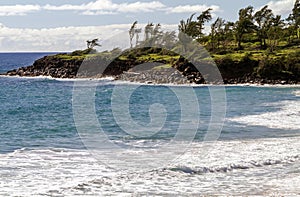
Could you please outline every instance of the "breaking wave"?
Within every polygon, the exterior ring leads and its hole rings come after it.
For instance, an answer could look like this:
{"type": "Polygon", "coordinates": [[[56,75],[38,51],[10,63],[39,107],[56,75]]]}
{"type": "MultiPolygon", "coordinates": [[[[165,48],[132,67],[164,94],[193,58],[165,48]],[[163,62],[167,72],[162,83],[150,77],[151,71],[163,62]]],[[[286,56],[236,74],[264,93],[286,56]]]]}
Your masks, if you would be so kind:
{"type": "Polygon", "coordinates": [[[196,174],[213,173],[217,173],[219,172],[224,173],[229,172],[235,170],[243,170],[260,167],[269,166],[280,164],[285,164],[292,163],[299,160],[300,159],[299,155],[294,155],[296,156],[292,156],[286,157],[282,159],[269,159],[262,161],[253,161],[241,163],[230,164],[226,166],[222,166],[202,167],[178,166],[164,169],[167,170],[176,171],[191,174],[196,174]]]}

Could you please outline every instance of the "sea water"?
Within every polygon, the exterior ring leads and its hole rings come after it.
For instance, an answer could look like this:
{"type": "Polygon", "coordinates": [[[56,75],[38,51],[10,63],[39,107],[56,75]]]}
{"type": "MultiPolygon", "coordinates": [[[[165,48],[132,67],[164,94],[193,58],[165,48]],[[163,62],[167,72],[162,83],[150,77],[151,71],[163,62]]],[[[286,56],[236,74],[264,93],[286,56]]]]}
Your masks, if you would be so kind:
{"type": "MultiPolygon", "coordinates": [[[[111,196],[154,195],[164,196],[219,195],[300,195],[300,87],[294,86],[226,86],[226,114],[220,135],[215,142],[203,142],[211,121],[213,107],[210,92],[214,87],[206,86],[182,86],[178,87],[163,85],[140,85],[108,80],[98,80],[94,89],[94,105],[97,122],[108,140],[129,155],[128,151],[134,146],[139,155],[146,149],[157,149],[166,142],[180,143],[173,141],[182,120],[182,104],[172,89],[177,88],[179,92],[192,88],[198,98],[196,106],[200,115],[191,119],[190,127],[198,126],[193,139],[176,159],[165,162],[161,161],[161,166],[143,169],[126,167],[99,160],[96,154],[101,154],[102,150],[90,151],[74,117],[74,85],[79,83],[75,80],[64,80],[45,78],[0,77],[0,196],[52,196],[66,196],[83,195],[100,196],[107,195],[111,196]],[[112,101],[115,88],[124,89],[135,86],[135,90],[128,101],[130,118],[138,124],[143,126],[139,133],[147,132],[147,127],[154,117],[148,110],[154,104],[159,104],[166,113],[163,126],[154,135],[133,135],[122,129],[122,124],[115,119],[112,101]],[[210,145],[209,151],[205,152],[203,147],[210,145]]],[[[4,72],[8,70],[32,64],[34,60],[48,53],[7,53],[0,55],[0,71],[4,72]]],[[[111,160],[114,156],[111,151],[111,160]]]]}

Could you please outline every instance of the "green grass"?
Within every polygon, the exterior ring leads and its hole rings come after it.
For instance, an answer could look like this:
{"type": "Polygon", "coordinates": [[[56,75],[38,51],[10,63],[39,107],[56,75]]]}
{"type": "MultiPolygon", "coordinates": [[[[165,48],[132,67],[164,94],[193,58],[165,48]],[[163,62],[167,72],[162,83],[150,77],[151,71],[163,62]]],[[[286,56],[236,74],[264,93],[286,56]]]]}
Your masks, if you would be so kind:
{"type": "Polygon", "coordinates": [[[79,60],[81,61],[87,58],[102,57],[109,57],[113,54],[107,51],[102,52],[98,53],[87,53],[79,51],[76,51],[68,54],[59,54],[51,56],[53,57],[68,61],[73,60],[79,60]]]}
{"type": "Polygon", "coordinates": [[[271,59],[276,59],[282,57],[287,57],[293,54],[299,53],[300,52],[300,48],[291,47],[291,48],[280,49],[275,51],[272,53],[266,50],[241,50],[243,51],[229,53],[224,55],[214,54],[210,55],[216,60],[221,59],[228,58],[232,59],[234,61],[240,61],[248,54],[251,59],[256,60],[262,60],[266,58],[267,57],[271,59]]]}
{"type": "Polygon", "coordinates": [[[68,60],[66,61],[71,60],[83,60],[86,56],[87,55],[81,56],[73,56],[69,55],[65,54],[67,55],[63,55],[57,54],[59,55],[55,55],[54,57],[64,60],[68,60]]]}
{"type": "Polygon", "coordinates": [[[154,67],[153,69],[156,70],[167,69],[172,67],[172,65],[170,64],[165,64],[163,65],[154,67]]]}
{"type": "Polygon", "coordinates": [[[179,55],[177,56],[164,55],[156,54],[146,54],[148,55],[143,55],[137,58],[138,60],[143,61],[154,61],[152,62],[159,61],[165,61],[170,62],[179,58],[180,57],[179,55]]]}
{"type": "Polygon", "coordinates": [[[126,56],[121,56],[117,59],[124,61],[128,60],[129,58],[126,56]]]}

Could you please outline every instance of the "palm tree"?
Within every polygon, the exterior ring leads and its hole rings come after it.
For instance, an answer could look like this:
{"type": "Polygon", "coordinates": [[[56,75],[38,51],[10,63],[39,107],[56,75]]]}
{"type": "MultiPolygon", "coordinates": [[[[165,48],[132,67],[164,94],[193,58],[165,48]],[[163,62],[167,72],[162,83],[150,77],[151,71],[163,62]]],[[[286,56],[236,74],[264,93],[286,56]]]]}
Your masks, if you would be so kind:
{"type": "Polygon", "coordinates": [[[97,38],[90,41],[90,40],[85,41],[87,42],[87,47],[88,49],[92,49],[96,46],[103,46],[97,42],[99,41],[97,38]]]}
{"type": "Polygon", "coordinates": [[[197,25],[199,29],[198,31],[199,33],[198,38],[199,38],[203,35],[204,25],[205,23],[210,21],[212,18],[211,11],[213,10],[210,8],[206,10],[201,13],[197,18],[198,22],[197,25]]]}
{"type": "Polygon", "coordinates": [[[268,4],[261,9],[262,10],[257,11],[254,15],[254,19],[256,22],[258,26],[257,27],[257,34],[260,41],[260,45],[261,49],[265,49],[267,48],[266,43],[267,35],[268,28],[270,28],[270,22],[274,15],[273,14],[271,9],[268,9],[268,4]]]}
{"type": "Polygon", "coordinates": [[[201,38],[203,34],[204,24],[212,19],[211,11],[212,9],[210,8],[205,11],[204,11],[197,17],[197,21],[193,21],[193,16],[194,18],[195,13],[190,16],[190,18],[188,18],[186,22],[183,20],[180,21],[179,27],[179,31],[195,39],[199,39],[201,38]]]}
{"type": "Polygon", "coordinates": [[[132,25],[129,31],[130,41],[131,49],[133,46],[132,42],[134,37],[134,36],[136,32],[136,28],[138,21],[135,21],[132,25]]]}
{"type": "Polygon", "coordinates": [[[153,33],[153,28],[154,24],[152,23],[148,23],[145,27],[145,31],[144,29],[145,33],[145,41],[149,39],[153,33]]]}
{"type": "Polygon", "coordinates": [[[292,14],[289,15],[288,20],[292,21],[292,25],[294,29],[296,32],[297,37],[299,40],[300,36],[300,0],[296,0],[292,11],[292,14]]]}
{"type": "Polygon", "coordinates": [[[142,31],[141,27],[140,29],[136,29],[135,28],[134,33],[136,36],[136,47],[138,45],[139,41],[139,35],[142,31]]]}
{"type": "Polygon", "coordinates": [[[222,33],[222,44],[224,49],[227,49],[228,45],[234,40],[234,24],[235,26],[234,22],[226,22],[224,28],[224,33],[222,33]]]}
{"type": "Polygon", "coordinates": [[[161,31],[161,25],[162,24],[158,23],[153,30],[152,36],[153,40],[153,42],[157,44],[161,44],[163,35],[163,31],[161,31]]]}
{"type": "Polygon", "coordinates": [[[198,35],[198,31],[196,26],[196,22],[192,20],[194,19],[193,18],[196,13],[192,14],[186,21],[182,20],[181,20],[179,25],[178,27],[180,32],[185,34],[194,38],[198,35]]]}
{"type": "Polygon", "coordinates": [[[153,30],[153,36],[156,36],[162,33],[162,31],[160,31],[161,27],[161,25],[162,24],[158,23],[153,30]]]}
{"type": "Polygon", "coordinates": [[[235,28],[236,39],[238,43],[238,48],[239,50],[242,49],[241,43],[242,43],[243,38],[244,34],[251,32],[254,29],[255,25],[254,27],[252,12],[253,14],[253,8],[252,6],[248,6],[247,8],[240,9],[239,14],[239,19],[236,23],[235,28]]]}
{"type": "Polygon", "coordinates": [[[222,34],[224,34],[224,29],[223,29],[225,25],[225,20],[221,19],[223,18],[218,17],[216,21],[211,25],[211,37],[212,49],[214,52],[215,48],[215,43],[217,43],[217,48],[219,48],[220,43],[222,34]]]}
{"type": "Polygon", "coordinates": [[[194,16],[196,13],[193,14],[189,17],[191,18],[188,18],[186,22],[183,20],[181,20],[179,25],[178,27],[180,32],[182,32],[186,34],[187,34],[189,26],[192,21],[194,16]]]}
{"type": "Polygon", "coordinates": [[[282,37],[282,31],[285,24],[284,24],[283,20],[282,20],[280,15],[275,16],[277,17],[272,17],[271,21],[270,22],[270,27],[267,32],[268,40],[269,40],[270,52],[273,52],[276,48],[278,45],[279,41],[282,37]]]}
{"type": "Polygon", "coordinates": [[[172,32],[167,32],[163,33],[162,38],[162,45],[166,47],[168,49],[169,49],[175,45],[176,39],[177,35],[176,37],[176,32],[174,31],[170,31],[172,32]]]}

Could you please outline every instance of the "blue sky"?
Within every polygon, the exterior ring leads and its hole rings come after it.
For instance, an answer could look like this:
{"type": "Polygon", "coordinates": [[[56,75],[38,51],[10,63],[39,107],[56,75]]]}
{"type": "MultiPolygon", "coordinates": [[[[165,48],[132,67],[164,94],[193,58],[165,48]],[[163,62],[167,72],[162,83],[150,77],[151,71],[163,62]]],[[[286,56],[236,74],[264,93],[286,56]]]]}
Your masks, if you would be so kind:
{"type": "Polygon", "coordinates": [[[126,30],[133,21],[138,20],[141,26],[148,22],[161,23],[170,28],[175,28],[181,19],[185,19],[195,12],[200,13],[207,8],[212,7],[214,16],[219,16],[227,20],[234,21],[238,18],[238,10],[249,5],[253,5],[257,9],[267,4],[274,10],[275,14],[281,14],[285,16],[290,13],[295,0],[261,0],[257,1],[241,0],[213,0],[209,1],[197,0],[129,0],[125,1],[119,0],[25,0],[2,0],[0,3],[0,51],[69,51],[85,47],[84,39],[99,37],[103,39],[112,32],[118,33],[122,30],[126,30]]]}

